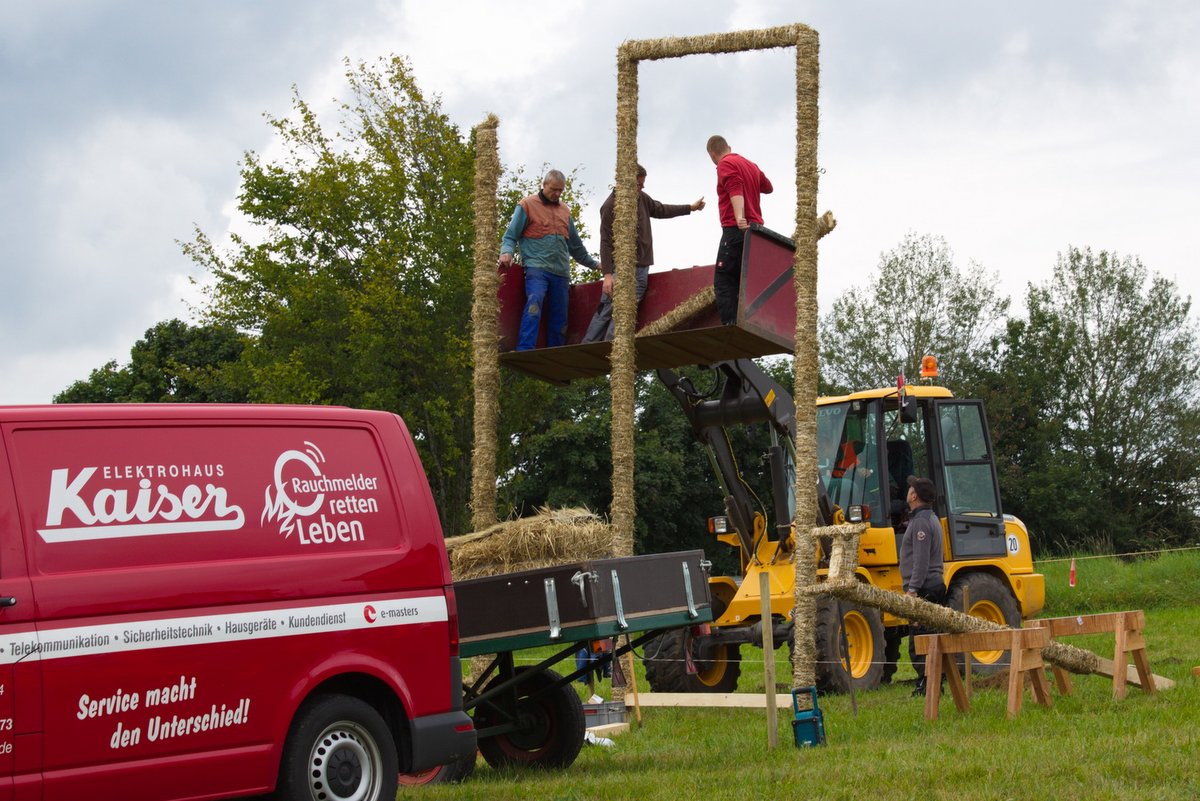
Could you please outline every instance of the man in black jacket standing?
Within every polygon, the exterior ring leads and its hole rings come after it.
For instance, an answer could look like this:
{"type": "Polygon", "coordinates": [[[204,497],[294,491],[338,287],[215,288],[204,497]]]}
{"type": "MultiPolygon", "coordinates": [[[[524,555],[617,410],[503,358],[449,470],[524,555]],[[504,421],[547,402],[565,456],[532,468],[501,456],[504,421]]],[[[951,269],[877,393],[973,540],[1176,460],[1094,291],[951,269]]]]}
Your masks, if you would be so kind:
{"type": "MultiPolygon", "coordinates": [[[[910,510],[910,519],[902,540],[899,557],[899,566],[905,594],[943,605],[946,595],[943,562],[943,531],[937,514],[933,507],[936,497],[936,487],[928,477],[908,476],[907,502],[910,510]]],[[[918,659],[915,648],[915,637],[928,632],[919,625],[910,624],[909,655],[917,675],[917,682],[913,695],[924,695],[926,680],[923,659],[918,659]]]]}
{"type": "MultiPolygon", "coordinates": [[[[705,202],[703,196],[690,204],[664,204],[651,198],[643,189],[647,173],[640,163],[637,168],[638,204],[636,286],[636,297],[639,305],[646,291],[649,270],[654,261],[652,232],[650,221],[652,217],[660,219],[686,215],[704,208],[705,202]]],[[[589,343],[612,339],[614,331],[612,315],[612,298],[614,259],[613,221],[615,216],[615,188],[601,206],[600,242],[601,270],[603,274],[602,295],[597,309],[581,342],[589,343]]]]}

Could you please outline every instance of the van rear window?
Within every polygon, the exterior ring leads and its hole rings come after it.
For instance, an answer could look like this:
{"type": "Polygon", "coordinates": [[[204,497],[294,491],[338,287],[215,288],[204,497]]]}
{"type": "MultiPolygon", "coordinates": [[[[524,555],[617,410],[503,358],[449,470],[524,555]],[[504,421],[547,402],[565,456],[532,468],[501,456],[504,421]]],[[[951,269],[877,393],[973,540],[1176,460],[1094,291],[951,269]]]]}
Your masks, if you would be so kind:
{"type": "Polygon", "coordinates": [[[86,425],[53,429],[21,429],[14,432],[11,457],[22,503],[21,516],[32,537],[37,568],[42,573],[139,565],[389,549],[400,546],[401,527],[388,472],[376,436],[371,428],[348,426],[275,426],[226,424],[218,426],[86,425]]]}

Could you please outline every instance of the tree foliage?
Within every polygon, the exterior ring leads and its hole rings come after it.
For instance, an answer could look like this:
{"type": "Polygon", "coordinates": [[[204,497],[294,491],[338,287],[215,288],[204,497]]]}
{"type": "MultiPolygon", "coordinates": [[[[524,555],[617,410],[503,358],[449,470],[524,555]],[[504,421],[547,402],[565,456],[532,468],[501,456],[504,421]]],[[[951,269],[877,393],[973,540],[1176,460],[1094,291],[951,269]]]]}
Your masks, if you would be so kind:
{"type": "Polygon", "coordinates": [[[273,160],[247,152],[242,169],[239,209],[255,227],[255,240],[235,236],[229,252],[221,252],[202,231],[184,250],[214,276],[208,311],[211,320],[256,334],[241,358],[239,375],[250,400],[265,402],[328,403],[401,412],[413,432],[447,531],[461,532],[468,518],[470,439],[470,335],[473,145],[441,111],[440,100],[422,93],[406,60],[396,57],[371,64],[346,65],[351,101],[341,103],[335,131],[328,130],[310,104],[295,93],[292,116],[268,119],[283,153],[273,160]]]}
{"type": "Polygon", "coordinates": [[[965,374],[986,349],[989,339],[1008,311],[1008,299],[997,294],[997,277],[973,263],[964,270],[955,266],[951,248],[942,237],[909,233],[898,247],[882,255],[876,271],[864,288],[852,288],[835,300],[831,311],[819,322],[820,361],[824,390],[835,392],[853,391],[889,383],[899,372],[914,377],[923,354],[937,354],[945,377],[952,381],[965,374]]]}
{"type": "Polygon", "coordinates": [[[236,386],[231,385],[222,368],[236,364],[245,346],[245,339],[233,327],[218,325],[191,326],[177,319],[156,323],[132,347],[128,364],[121,366],[114,360],[92,371],[87,380],[77,381],[53,398],[55,403],[170,402],[244,402],[247,396],[236,386]]]}
{"type": "Polygon", "coordinates": [[[1030,286],[1027,297],[1028,319],[1011,321],[996,353],[1001,357],[991,379],[980,381],[980,393],[988,395],[1002,468],[1007,501],[1033,526],[1048,533],[1062,545],[1124,550],[1182,543],[1197,534],[1196,483],[1200,473],[1200,405],[1197,401],[1200,361],[1196,327],[1189,317],[1190,301],[1181,297],[1172,281],[1149,274],[1138,259],[1071,247],[1058,260],[1051,279],[1041,286],[1030,286]]]}

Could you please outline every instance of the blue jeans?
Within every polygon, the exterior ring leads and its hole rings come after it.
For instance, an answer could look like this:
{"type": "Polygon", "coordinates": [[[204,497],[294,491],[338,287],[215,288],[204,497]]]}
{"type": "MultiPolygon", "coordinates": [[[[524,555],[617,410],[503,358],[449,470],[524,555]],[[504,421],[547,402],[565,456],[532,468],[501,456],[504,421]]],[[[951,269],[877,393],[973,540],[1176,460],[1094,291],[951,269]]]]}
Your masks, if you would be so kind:
{"type": "Polygon", "coordinates": [[[546,346],[551,347],[565,345],[570,279],[533,267],[525,266],[525,284],[526,302],[520,326],[519,339],[516,351],[530,350],[536,347],[543,309],[547,317],[546,336],[546,346]]]}

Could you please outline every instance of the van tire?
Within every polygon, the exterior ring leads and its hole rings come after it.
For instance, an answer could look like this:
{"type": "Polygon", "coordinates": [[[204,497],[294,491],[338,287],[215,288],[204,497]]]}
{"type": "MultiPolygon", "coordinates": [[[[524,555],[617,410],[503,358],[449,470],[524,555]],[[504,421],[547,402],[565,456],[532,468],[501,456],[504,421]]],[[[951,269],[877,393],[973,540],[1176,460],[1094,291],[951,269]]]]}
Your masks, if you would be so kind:
{"type": "Polygon", "coordinates": [[[363,801],[394,801],[398,783],[398,758],[394,738],[380,714],[370,705],[355,697],[343,695],[327,695],[311,698],[298,711],[287,738],[280,766],[278,785],[273,798],[277,801],[326,801],[331,798],[352,798],[363,801]]]}
{"type": "MultiPolygon", "coordinates": [[[[563,682],[561,676],[552,669],[517,668],[516,676],[524,678],[516,688],[515,710],[507,704],[511,694],[502,693],[495,703],[480,704],[475,714],[475,726],[480,731],[492,726],[516,723],[515,730],[481,738],[478,743],[479,752],[492,768],[508,767],[565,768],[574,762],[582,747],[586,723],[582,703],[573,686],[563,682]]],[[[488,687],[503,681],[503,677],[497,677],[488,687]]]]}

